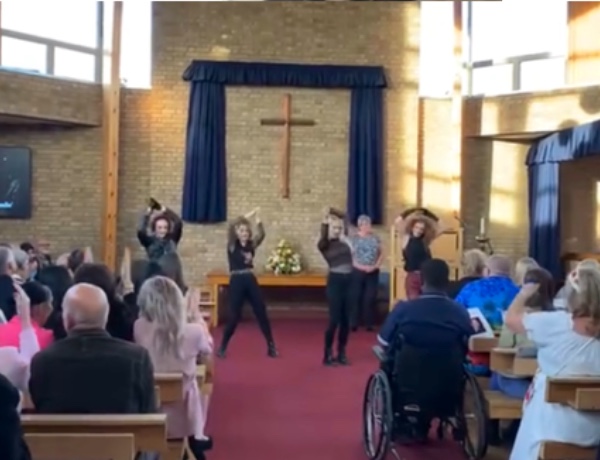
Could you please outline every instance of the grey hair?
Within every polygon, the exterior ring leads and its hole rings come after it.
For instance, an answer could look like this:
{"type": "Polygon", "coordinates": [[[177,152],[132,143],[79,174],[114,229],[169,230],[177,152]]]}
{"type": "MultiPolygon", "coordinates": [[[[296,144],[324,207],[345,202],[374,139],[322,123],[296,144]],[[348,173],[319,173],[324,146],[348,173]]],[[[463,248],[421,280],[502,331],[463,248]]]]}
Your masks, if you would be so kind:
{"type": "Polygon", "coordinates": [[[510,276],[511,268],[511,262],[509,258],[505,256],[497,254],[494,254],[489,257],[486,262],[486,266],[492,275],[497,275],[510,276]]]}
{"type": "Polygon", "coordinates": [[[13,251],[10,247],[2,246],[0,249],[0,274],[8,274],[12,267],[15,263],[15,257],[13,251]]]}
{"type": "Polygon", "coordinates": [[[357,220],[357,225],[364,224],[371,224],[372,220],[371,219],[368,215],[362,214],[364,215],[360,215],[357,220]]]}
{"type": "Polygon", "coordinates": [[[73,286],[64,297],[62,305],[62,312],[63,320],[70,319],[73,324],[78,328],[100,328],[104,329],[107,325],[109,313],[109,302],[105,293],[98,288],[98,295],[101,296],[100,301],[101,308],[90,311],[73,308],[76,304],[69,296],[69,291],[77,286],[73,286]]]}
{"type": "Polygon", "coordinates": [[[141,317],[154,324],[155,330],[153,339],[157,348],[165,355],[182,357],[183,329],[186,322],[186,308],[184,296],[175,282],[164,276],[155,276],[145,281],[140,290],[138,297],[138,303],[141,317]]]}
{"type": "Polygon", "coordinates": [[[515,275],[514,280],[516,284],[520,286],[524,283],[525,276],[530,269],[539,268],[539,264],[533,258],[529,257],[523,257],[516,262],[515,269],[515,275]]]}
{"type": "Polygon", "coordinates": [[[29,255],[25,251],[14,245],[11,249],[12,250],[16,267],[18,270],[22,270],[26,269],[29,261],[29,255]]]}

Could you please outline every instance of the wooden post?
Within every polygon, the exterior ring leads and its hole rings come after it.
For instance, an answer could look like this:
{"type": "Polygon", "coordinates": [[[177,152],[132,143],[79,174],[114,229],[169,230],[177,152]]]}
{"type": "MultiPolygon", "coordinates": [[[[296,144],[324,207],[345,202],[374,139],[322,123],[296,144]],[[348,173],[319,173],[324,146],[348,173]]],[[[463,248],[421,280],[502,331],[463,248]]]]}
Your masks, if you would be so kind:
{"type": "Polygon", "coordinates": [[[462,1],[454,1],[453,21],[454,27],[454,55],[455,71],[452,98],[452,147],[450,153],[450,158],[449,165],[451,169],[450,176],[451,195],[450,200],[453,212],[459,212],[460,208],[461,181],[462,165],[462,151],[464,134],[463,119],[463,106],[464,102],[463,93],[463,75],[464,71],[463,66],[463,14],[462,1]]]}
{"type": "Polygon", "coordinates": [[[567,85],[579,85],[594,84],[600,79],[600,29],[598,25],[600,21],[600,2],[568,2],[568,42],[567,85]]]}
{"type": "Polygon", "coordinates": [[[2,3],[0,0],[0,65],[2,65],[2,3]]]}
{"type": "Polygon", "coordinates": [[[103,4],[104,57],[103,62],[103,180],[104,195],[102,219],[102,259],[113,271],[116,267],[117,237],[119,141],[120,103],[121,81],[120,76],[121,40],[123,9],[123,2],[118,1],[110,2],[106,0],[103,4]]]}

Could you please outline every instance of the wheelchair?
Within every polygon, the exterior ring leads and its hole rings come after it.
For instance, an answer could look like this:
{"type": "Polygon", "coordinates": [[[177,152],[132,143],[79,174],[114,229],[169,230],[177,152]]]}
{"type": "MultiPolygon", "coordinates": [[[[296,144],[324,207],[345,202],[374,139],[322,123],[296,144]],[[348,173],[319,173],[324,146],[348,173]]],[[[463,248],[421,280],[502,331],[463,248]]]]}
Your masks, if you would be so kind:
{"type": "Polygon", "coordinates": [[[485,398],[476,378],[464,366],[465,354],[464,347],[458,346],[453,350],[433,352],[404,345],[401,336],[398,341],[390,347],[389,353],[379,346],[374,347],[374,351],[380,362],[380,368],[369,377],[364,394],[363,407],[363,441],[365,452],[370,460],[384,460],[390,452],[399,460],[396,445],[406,443],[426,441],[432,420],[439,420],[437,427],[437,439],[449,437],[460,444],[468,460],[481,460],[487,452],[487,412],[485,398]]]}

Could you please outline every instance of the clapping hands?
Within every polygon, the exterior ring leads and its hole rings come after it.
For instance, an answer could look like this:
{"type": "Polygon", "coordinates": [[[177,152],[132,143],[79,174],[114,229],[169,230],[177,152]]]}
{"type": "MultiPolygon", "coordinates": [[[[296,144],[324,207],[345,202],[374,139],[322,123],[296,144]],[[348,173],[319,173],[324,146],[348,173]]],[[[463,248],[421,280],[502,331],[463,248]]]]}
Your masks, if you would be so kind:
{"type": "Polygon", "coordinates": [[[17,282],[13,282],[13,298],[15,302],[16,310],[20,320],[23,325],[27,325],[31,323],[31,318],[30,314],[31,308],[31,304],[30,300],[28,296],[22,288],[17,282]]]}

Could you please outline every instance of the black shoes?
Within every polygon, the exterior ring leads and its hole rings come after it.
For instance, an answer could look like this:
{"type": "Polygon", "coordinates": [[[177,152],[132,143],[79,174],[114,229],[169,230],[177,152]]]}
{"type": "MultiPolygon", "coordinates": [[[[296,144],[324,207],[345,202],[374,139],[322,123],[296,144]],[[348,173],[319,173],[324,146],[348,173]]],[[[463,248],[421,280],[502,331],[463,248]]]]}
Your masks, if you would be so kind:
{"type": "Polygon", "coordinates": [[[345,350],[344,352],[343,350],[338,352],[338,355],[335,361],[341,365],[349,365],[349,362],[346,355],[345,350]]]}
{"type": "Polygon", "coordinates": [[[328,348],[328,349],[325,350],[325,352],[323,360],[323,364],[326,366],[333,366],[335,363],[335,359],[334,361],[332,350],[328,348]]]}
{"type": "Polygon", "coordinates": [[[274,342],[269,342],[268,345],[268,349],[267,353],[269,357],[274,358],[278,357],[280,355],[279,354],[274,342]]]}
{"type": "Polygon", "coordinates": [[[207,437],[207,439],[197,439],[192,436],[187,438],[188,444],[189,449],[197,460],[206,460],[205,452],[212,449],[213,445],[213,441],[211,437],[207,437]]]}
{"type": "Polygon", "coordinates": [[[218,350],[216,354],[218,358],[225,358],[226,354],[226,347],[225,345],[221,345],[218,350]]]}

